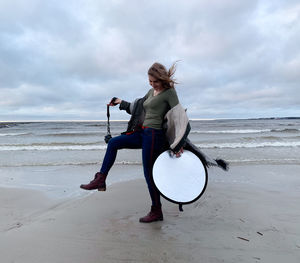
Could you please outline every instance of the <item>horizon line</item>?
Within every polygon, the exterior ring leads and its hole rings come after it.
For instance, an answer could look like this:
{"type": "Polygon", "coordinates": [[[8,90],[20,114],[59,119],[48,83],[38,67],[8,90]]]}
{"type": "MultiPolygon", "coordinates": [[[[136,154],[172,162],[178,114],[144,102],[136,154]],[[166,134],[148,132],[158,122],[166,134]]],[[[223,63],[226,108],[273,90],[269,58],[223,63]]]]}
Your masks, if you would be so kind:
{"type": "MultiPolygon", "coordinates": [[[[107,122],[107,119],[89,120],[62,120],[59,119],[55,120],[4,120],[0,120],[0,123],[7,123],[12,122],[16,123],[27,122],[107,122]]],[[[299,116],[287,116],[285,117],[258,117],[238,118],[191,118],[188,120],[193,121],[212,120],[242,120],[261,119],[285,119],[292,118],[290,119],[296,118],[300,118],[299,116]]],[[[127,122],[130,120],[118,119],[110,119],[110,122],[127,122]]]]}

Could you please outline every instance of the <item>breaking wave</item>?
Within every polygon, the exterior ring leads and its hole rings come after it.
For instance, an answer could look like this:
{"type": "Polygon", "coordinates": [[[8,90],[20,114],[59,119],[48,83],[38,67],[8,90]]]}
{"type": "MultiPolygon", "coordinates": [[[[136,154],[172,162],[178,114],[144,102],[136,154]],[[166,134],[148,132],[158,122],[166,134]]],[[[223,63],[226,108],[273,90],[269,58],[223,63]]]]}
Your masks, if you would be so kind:
{"type": "Polygon", "coordinates": [[[32,135],[32,133],[0,133],[0,136],[4,136],[2,137],[7,136],[21,136],[28,135],[32,135]]]}
{"type": "Polygon", "coordinates": [[[214,143],[208,144],[197,144],[197,147],[204,149],[223,148],[232,148],[230,149],[239,148],[253,148],[272,147],[299,147],[300,145],[300,141],[292,142],[282,142],[276,141],[278,142],[257,142],[245,143],[241,142],[235,143],[226,143],[212,144],[214,143]]]}
{"type": "Polygon", "coordinates": [[[258,133],[263,133],[272,131],[269,129],[244,129],[246,130],[240,129],[236,129],[232,130],[217,130],[199,131],[200,130],[193,131],[192,129],[191,134],[245,134],[258,133]]]}
{"type": "Polygon", "coordinates": [[[300,132],[300,129],[291,128],[287,128],[285,129],[241,129],[223,130],[209,130],[205,131],[204,129],[203,131],[197,130],[193,130],[192,129],[191,134],[247,134],[266,133],[270,132],[283,133],[296,133],[300,132]]]}
{"type": "Polygon", "coordinates": [[[1,145],[0,147],[0,151],[63,151],[82,150],[104,150],[108,147],[105,145],[101,145],[93,143],[78,144],[74,143],[66,143],[62,144],[58,143],[51,143],[47,144],[34,144],[28,145],[24,144],[18,145],[1,145]]]}

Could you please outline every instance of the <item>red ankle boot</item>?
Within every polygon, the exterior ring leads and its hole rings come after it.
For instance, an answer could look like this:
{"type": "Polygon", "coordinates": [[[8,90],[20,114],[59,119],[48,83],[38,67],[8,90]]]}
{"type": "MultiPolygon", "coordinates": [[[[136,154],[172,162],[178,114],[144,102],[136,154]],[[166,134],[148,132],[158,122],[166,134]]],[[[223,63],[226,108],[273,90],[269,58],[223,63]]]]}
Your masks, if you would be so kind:
{"type": "Polygon", "coordinates": [[[93,190],[98,189],[98,191],[106,191],[106,185],[105,181],[106,179],[106,175],[102,174],[99,172],[98,171],[95,175],[94,181],[93,179],[89,184],[83,184],[79,187],[85,190],[93,190]]]}
{"type": "Polygon", "coordinates": [[[160,205],[159,207],[151,206],[151,211],[145,216],[139,219],[139,222],[144,223],[149,223],[157,221],[162,221],[163,219],[163,215],[160,205]]]}

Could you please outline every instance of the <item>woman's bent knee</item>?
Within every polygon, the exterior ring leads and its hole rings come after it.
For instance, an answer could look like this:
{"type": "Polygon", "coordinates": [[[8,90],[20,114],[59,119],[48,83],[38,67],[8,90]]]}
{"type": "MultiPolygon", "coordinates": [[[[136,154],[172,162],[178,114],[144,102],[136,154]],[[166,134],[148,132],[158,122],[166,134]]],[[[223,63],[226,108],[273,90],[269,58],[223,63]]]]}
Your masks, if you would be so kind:
{"type": "Polygon", "coordinates": [[[123,136],[125,135],[119,135],[121,136],[117,136],[110,139],[108,143],[108,147],[106,148],[115,149],[120,149],[124,147],[124,141],[123,143],[124,139],[123,136]]]}

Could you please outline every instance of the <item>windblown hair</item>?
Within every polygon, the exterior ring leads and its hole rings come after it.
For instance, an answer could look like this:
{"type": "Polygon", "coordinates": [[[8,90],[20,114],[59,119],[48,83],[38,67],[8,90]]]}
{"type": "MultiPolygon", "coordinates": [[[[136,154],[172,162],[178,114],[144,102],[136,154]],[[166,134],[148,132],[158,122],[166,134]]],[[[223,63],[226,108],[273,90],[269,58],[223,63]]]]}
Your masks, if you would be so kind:
{"type": "Polygon", "coordinates": [[[147,74],[161,81],[163,85],[164,88],[174,88],[174,85],[178,83],[176,81],[174,78],[174,74],[176,70],[176,62],[174,63],[173,64],[169,70],[168,70],[161,64],[157,62],[155,62],[149,69],[147,74]]]}

